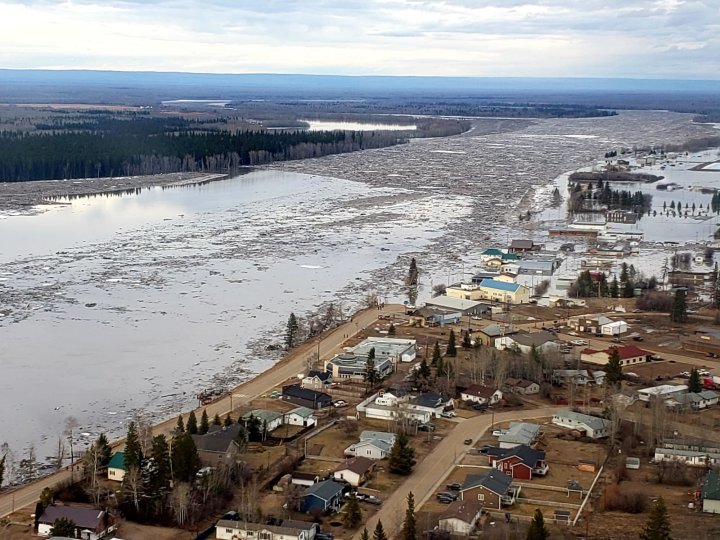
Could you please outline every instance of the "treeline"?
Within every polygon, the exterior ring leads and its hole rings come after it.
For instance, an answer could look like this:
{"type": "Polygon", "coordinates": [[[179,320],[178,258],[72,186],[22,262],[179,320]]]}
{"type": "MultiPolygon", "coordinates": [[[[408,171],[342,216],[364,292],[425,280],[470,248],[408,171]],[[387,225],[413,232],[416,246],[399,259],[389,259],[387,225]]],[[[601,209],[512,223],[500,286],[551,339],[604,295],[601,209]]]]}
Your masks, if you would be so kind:
{"type": "Polygon", "coordinates": [[[617,190],[611,188],[609,182],[604,182],[600,179],[597,184],[593,185],[591,181],[584,190],[579,182],[573,185],[569,206],[569,210],[573,212],[579,212],[583,210],[585,206],[584,201],[595,201],[600,204],[605,205],[611,209],[635,210],[641,215],[646,211],[650,209],[652,204],[652,196],[641,191],[617,190]]]}
{"type": "MultiPolygon", "coordinates": [[[[89,132],[30,135],[16,134],[0,137],[0,181],[7,182],[157,174],[177,172],[230,172],[242,166],[263,164],[275,161],[300,159],[388,146],[404,142],[395,134],[382,132],[311,132],[299,131],[272,133],[253,131],[221,132],[199,132],[182,129],[184,120],[158,124],[154,118],[128,121],[125,130],[113,128],[109,131],[100,130],[89,132]]],[[[127,121],[109,121],[123,124],[127,121]]]]}
{"type": "Polygon", "coordinates": [[[657,290],[658,282],[655,276],[645,279],[633,266],[623,262],[621,269],[620,276],[614,276],[610,282],[604,273],[592,273],[588,270],[581,272],[568,291],[568,297],[591,297],[632,298],[636,289],[640,289],[645,292],[657,290]]]}

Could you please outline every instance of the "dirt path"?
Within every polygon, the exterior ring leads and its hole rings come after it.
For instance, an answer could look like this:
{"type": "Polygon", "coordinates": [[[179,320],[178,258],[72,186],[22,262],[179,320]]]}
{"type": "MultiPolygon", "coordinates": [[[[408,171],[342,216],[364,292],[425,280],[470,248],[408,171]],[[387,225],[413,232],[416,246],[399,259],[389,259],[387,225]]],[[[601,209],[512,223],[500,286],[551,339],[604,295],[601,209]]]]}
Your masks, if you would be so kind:
{"type": "MultiPolygon", "coordinates": [[[[351,320],[317,338],[297,347],[272,367],[261,374],[235,388],[225,396],[206,406],[196,409],[198,418],[205,408],[210,418],[217,414],[224,417],[231,409],[231,399],[233,410],[243,405],[290,379],[296,379],[296,375],[306,370],[306,361],[319,350],[321,358],[327,357],[339,349],[346,339],[373,325],[381,313],[397,313],[404,312],[404,305],[386,305],[382,310],[368,309],[356,313],[351,320]]],[[[17,510],[35,503],[44,487],[52,487],[69,479],[71,474],[68,468],[27,485],[0,495],[0,518],[7,516],[17,510]]],[[[176,417],[154,426],[154,434],[170,434],[176,423],[176,417]]],[[[123,441],[115,441],[112,446],[122,448],[123,441]]]]}
{"type": "MultiPolygon", "coordinates": [[[[492,419],[490,415],[479,415],[459,422],[458,426],[449,433],[425,459],[416,466],[413,472],[401,486],[385,501],[376,515],[369,519],[364,525],[372,536],[379,519],[383,522],[383,526],[389,538],[399,537],[407,505],[406,499],[409,492],[413,492],[417,509],[435,492],[440,484],[471,447],[464,444],[464,439],[471,437],[475,441],[487,430],[491,427],[492,419]]],[[[496,424],[502,422],[514,420],[526,420],[551,416],[561,407],[547,407],[539,409],[526,411],[514,411],[506,413],[496,414],[494,420],[496,424]]],[[[362,531],[355,535],[354,540],[360,540],[362,531]]]]}

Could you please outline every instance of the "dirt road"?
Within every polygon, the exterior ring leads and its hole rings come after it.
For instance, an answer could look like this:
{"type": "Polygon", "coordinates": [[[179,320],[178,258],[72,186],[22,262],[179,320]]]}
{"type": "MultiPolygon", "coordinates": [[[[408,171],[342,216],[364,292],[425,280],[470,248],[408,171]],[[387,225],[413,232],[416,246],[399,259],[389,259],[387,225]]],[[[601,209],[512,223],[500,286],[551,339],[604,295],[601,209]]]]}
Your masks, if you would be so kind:
{"type": "MultiPolygon", "coordinates": [[[[464,439],[471,438],[475,441],[491,426],[492,418],[488,413],[460,421],[458,426],[450,432],[426,458],[416,466],[413,472],[407,479],[383,504],[377,514],[367,521],[365,525],[371,535],[380,519],[386,532],[391,539],[397,536],[401,530],[406,508],[406,499],[409,492],[413,492],[417,509],[435,492],[440,484],[471,447],[464,444],[464,439]]],[[[563,407],[547,407],[540,409],[508,412],[494,415],[495,423],[514,420],[525,420],[552,416],[554,412],[563,407]]],[[[355,535],[354,540],[360,540],[361,531],[355,535]]]]}
{"type": "MultiPolygon", "coordinates": [[[[339,349],[346,339],[373,325],[380,314],[404,312],[404,305],[387,305],[381,310],[369,309],[356,313],[350,320],[333,330],[296,348],[268,370],[235,388],[225,396],[206,406],[195,410],[199,417],[204,408],[212,419],[216,413],[222,417],[232,409],[236,409],[290,379],[295,379],[298,374],[306,370],[306,361],[319,350],[321,358],[327,357],[339,349]]],[[[52,487],[70,478],[70,470],[64,470],[27,485],[0,495],[0,519],[23,507],[35,504],[44,487],[52,487]]],[[[154,433],[170,434],[176,423],[176,418],[172,418],[154,427],[154,433]]],[[[122,441],[118,441],[112,446],[122,448],[122,441]]]]}

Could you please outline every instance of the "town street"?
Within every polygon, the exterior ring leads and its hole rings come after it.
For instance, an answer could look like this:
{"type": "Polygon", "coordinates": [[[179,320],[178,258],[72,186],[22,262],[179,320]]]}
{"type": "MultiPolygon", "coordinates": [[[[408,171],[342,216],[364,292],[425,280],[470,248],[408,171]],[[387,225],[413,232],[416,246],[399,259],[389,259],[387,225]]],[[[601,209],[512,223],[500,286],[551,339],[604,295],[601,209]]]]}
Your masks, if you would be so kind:
{"type": "MultiPolygon", "coordinates": [[[[237,387],[220,399],[196,410],[198,418],[204,408],[212,419],[217,412],[221,417],[231,411],[231,401],[234,410],[262,394],[267,393],[277,386],[307,370],[307,361],[319,351],[321,358],[330,355],[340,348],[346,339],[353,336],[376,323],[380,314],[404,313],[404,305],[387,305],[382,309],[367,309],[353,315],[352,319],[342,324],[333,330],[296,348],[276,364],[261,374],[237,387]]],[[[36,503],[44,487],[52,487],[71,478],[68,468],[19,488],[4,492],[0,497],[0,518],[7,516],[17,510],[36,503]]],[[[172,418],[154,427],[154,434],[170,434],[176,425],[176,418],[172,418]]],[[[122,448],[122,440],[112,444],[117,449],[122,448]]]]}
{"type": "MultiPolygon", "coordinates": [[[[384,501],[377,514],[368,520],[365,525],[371,536],[379,520],[383,521],[383,526],[389,538],[397,537],[401,529],[407,505],[406,500],[409,492],[413,492],[417,509],[430,497],[453,468],[471,448],[463,443],[466,438],[472,438],[474,442],[491,427],[493,419],[491,414],[482,414],[471,418],[458,421],[458,425],[452,430],[424,460],[416,465],[412,474],[384,501]]],[[[494,420],[496,424],[501,422],[526,420],[537,418],[551,417],[555,412],[564,407],[546,407],[541,409],[523,410],[494,414],[494,420]]],[[[358,531],[353,540],[360,540],[362,532],[358,531]]]]}

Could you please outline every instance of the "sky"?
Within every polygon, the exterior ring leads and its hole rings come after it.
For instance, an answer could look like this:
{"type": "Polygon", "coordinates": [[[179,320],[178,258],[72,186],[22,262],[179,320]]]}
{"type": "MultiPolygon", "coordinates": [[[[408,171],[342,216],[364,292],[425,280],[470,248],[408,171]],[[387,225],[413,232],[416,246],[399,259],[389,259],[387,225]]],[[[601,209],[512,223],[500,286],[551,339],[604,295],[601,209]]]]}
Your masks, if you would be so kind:
{"type": "Polygon", "coordinates": [[[203,0],[131,0],[112,2],[97,0],[56,1],[52,0],[0,1],[0,67],[28,69],[103,69],[127,71],[170,71],[220,73],[292,73],[352,75],[414,75],[512,77],[613,77],[691,79],[720,79],[720,0],[203,0]]]}

